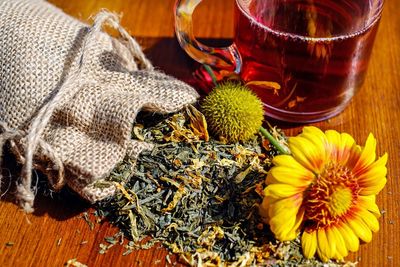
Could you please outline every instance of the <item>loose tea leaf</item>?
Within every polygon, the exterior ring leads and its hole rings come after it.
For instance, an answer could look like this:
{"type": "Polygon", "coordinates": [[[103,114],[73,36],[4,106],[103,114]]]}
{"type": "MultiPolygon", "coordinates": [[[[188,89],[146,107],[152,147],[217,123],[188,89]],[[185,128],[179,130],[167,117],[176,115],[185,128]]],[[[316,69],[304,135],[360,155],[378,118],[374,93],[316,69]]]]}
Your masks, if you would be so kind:
{"type": "MultiPolygon", "coordinates": [[[[260,134],[245,143],[226,144],[208,137],[205,128],[198,127],[202,125],[202,116],[191,108],[162,120],[152,127],[134,126],[133,134],[155,144],[153,151],[143,151],[134,164],[128,157],[115,169],[107,180],[113,181],[119,190],[115,196],[98,204],[98,215],[105,216],[120,228],[124,235],[130,237],[132,241],[126,245],[124,255],[131,253],[134,249],[152,247],[155,243],[160,242],[169,248],[173,253],[179,254],[180,261],[189,265],[220,266],[224,265],[237,266],[259,265],[278,266],[324,266],[316,259],[308,260],[302,256],[300,243],[298,239],[291,242],[276,242],[268,228],[260,223],[257,209],[262,200],[264,181],[273,156],[277,153],[270,145],[266,145],[260,134]],[[199,123],[193,122],[194,117],[199,123]],[[149,237],[148,241],[143,243],[149,237]]],[[[115,238],[108,237],[106,241],[114,246],[115,238]]],[[[101,252],[105,253],[109,246],[103,245],[101,252]]],[[[341,264],[331,262],[329,266],[336,266],[341,264]]]]}
{"type": "Polygon", "coordinates": [[[90,220],[89,215],[87,212],[84,212],[82,215],[82,217],[88,225],[91,231],[92,230],[94,229],[94,223],[90,220]]]}
{"type": "Polygon", "coordinates": [[[6,247],[10,247],[14,246],[15,243],[10,241],[8,241],[5,245],[6,247]]]}
{"type": "Polygon", "coordinates": [[[69,259],[65,264],[64,266],[67,267],[87,267],[87,265],[79,262],[76,258],[72,258],[74,259],[69,259]]]}

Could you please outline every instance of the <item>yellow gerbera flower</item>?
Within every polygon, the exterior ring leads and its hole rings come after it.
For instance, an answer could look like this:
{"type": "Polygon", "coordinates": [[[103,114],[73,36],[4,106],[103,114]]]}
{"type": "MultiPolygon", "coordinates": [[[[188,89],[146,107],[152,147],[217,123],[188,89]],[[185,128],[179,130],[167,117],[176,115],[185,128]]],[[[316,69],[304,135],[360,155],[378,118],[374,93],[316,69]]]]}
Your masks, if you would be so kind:
{"type": "Polygon", "coordinates": [[[311,258],[317,253],[322,260],[336,259],[340,260],[347,256],[348,251],[357,251],[359,247],[359,239],[369,243],[372,237],[372,232],[378,231],[379,227],[378,220],[380,213],[375,201],[375,195],[381,191],[386,182],[386,171],[387,153],[376,161],[376,141],[372,134],[369,135],[363,148],[357,145],[350,135],[329,130],[324,133],[316,127],[305,127],[300,135],[289,138],[289,145],[292,155],[277,155],[273,161],[275,166],[269,171],[266,181],[267,186],[264,191],[265,196],[259,212],[265,217],[277,239],[283,241],[295,239],[298,233],[302,232],[301,240],[303,252],[307,258],[311,258]]]}

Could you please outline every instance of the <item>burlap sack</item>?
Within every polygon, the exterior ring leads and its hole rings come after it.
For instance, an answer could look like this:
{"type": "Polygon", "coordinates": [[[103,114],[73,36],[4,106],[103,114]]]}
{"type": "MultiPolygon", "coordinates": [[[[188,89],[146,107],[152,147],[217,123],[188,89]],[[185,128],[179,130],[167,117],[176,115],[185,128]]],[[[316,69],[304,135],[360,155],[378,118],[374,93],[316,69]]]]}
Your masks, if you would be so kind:
{"type": "Polygon", "coordinates": [[[195,101],[198,95],[190,86],[154,70],[151,64],[145,57],[136,41],[120,26],[116,16],[106,12],[102,12],[96,16],[92,28],[65,14],[60,10],[42,0],[0,0],[0,149],[8,140],[17,158],[23,165],[22,173],[17,185],[17,199],[27,212],[31,213],[34,199],[31,186],[32,167],[44,172],[55,189],[59,189],[66,183],[84,198],[92,202],[98,201],[114,193],[114,185],[103,180],[117,164],[128,154],[134,158],[142,150],[152,145],[131,139],[132,124],[138,112],[143,109],[150,111],[165,113],[176,111],[186,105],[195,101]],[[122,40],[113,38],[101,31],[102,24],[107,24],[120,32],[122,40]]]}

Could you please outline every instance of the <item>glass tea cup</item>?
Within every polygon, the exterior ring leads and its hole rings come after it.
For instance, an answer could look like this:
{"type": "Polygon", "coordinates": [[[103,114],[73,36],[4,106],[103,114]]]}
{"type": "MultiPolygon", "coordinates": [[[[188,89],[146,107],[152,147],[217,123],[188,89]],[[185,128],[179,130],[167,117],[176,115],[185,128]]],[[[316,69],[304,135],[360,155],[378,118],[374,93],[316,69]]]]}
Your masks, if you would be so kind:
{"type": "Polygon", "coordinates": [[[192,13],[201,0],[177,0],[175,8],[175,27],[177,38],[182,48],[196,61],[211,66],[216,73],[223,73],[228,76],[236,75],[262,99],[266,115],[279,120],[294,122],[312,122],[327,119],[341,112],[362,85],[364,81],[383,6],[383,0],[236,0],[235,9],[235,31],[233,45],[223,48],[209,47],[197,41],[193,34],[192,25],[192,13]]]}

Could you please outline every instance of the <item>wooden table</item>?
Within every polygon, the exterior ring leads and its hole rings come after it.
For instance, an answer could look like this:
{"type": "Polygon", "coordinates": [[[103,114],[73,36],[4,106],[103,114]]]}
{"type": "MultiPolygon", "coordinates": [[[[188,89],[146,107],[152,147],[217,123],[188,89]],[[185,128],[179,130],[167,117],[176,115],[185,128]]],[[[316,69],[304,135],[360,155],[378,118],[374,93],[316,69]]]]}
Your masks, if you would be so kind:
{"type": "MultiPolygon", "coordinates": [[[[381,231],[373,235],[372,242],[361,246],[359,252],[351,254],[347,259],[360,261],[360,266],[400,266],[400,152],[400,7],[396,0],[387,0],[383,16],[377,37],[365,85],[346,110],[338,116],[327,121],[313,124],[323,129],[334,129],[347,132],[354,136],[358,143],[363,143],[370,131],[378,138],[378,155],[389,152],[388,181],[386,186],[377,199],[378,205],[384,213],[380,220],[381,231]]],[[[104,237],[115,233],[116,229],[107,224],[97,225],[92,231],[80,216],[85,211],[91,212],[89,205],[78,199],[72,198],[53,200],[47,197],[39,196],[36,203],[36,213],[26,215],[13,203],[10,194],[2,197],[0,204],[0,266],[61,266],[72,258],[91,266],[162,266],[166,265],[165,256],[168,252],[164,249],[157,248],[135,252],[127,256],[122,256],[123,248],[117,245],[103,255],[99,254],[99,244],[104,242],[104,237]]],[[[116,0],[110,1],[102,0],[70,1],[50,0],[73,16],[85,20],[100,9],[105,8],[123,14],[122,23],[132,35],[136,36],[156,66],[168,73],[183,79],[189,76],[194,64],[179,47],[174,37],[173,24],[173,0],[116,0]]],[[[198,37],[217,39],[230,39],[233,35],[232,16],[234,0],[209,1],[202,3],[195,16],[195,30],[198,37]]],[[[297,134],[302,126],[295,125],[277,125],[283,127],[288,135],[297,134]]]]}

